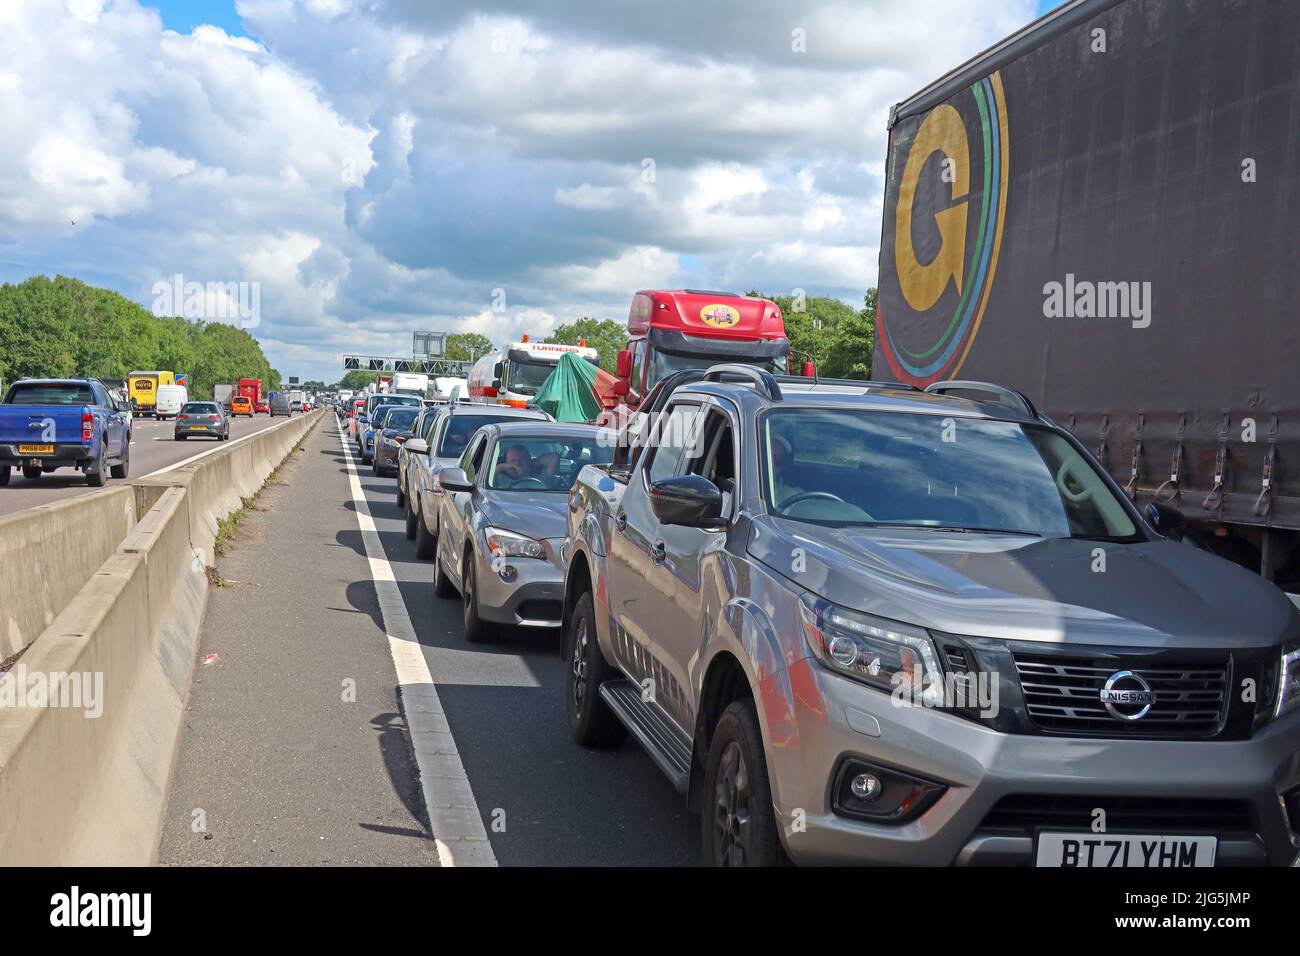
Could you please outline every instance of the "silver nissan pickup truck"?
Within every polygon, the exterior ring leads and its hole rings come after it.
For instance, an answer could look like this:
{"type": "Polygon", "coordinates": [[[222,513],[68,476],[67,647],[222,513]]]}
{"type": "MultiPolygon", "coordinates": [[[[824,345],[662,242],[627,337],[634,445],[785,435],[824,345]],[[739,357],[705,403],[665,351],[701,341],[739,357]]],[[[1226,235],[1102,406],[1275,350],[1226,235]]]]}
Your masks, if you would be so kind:
{"type": "Polygon", "coordinates": [[[584,468],[569,496],[562,652],[569,664],[565,700],[572,737],[584,747],[615,746],[631,733],[701,816],[705,863],[1007,864],[1058,867],[1293,865],[1300,847],[1300,615],[1285,595],[1257,575],[1175,539],[1177,513],[1153,505],[1140,512],[1079,442],[1010,389],[984,383],[943,381],[924,391],[868,383],[799,389],[755,368],[712,368],[647,401],[614,465],[584,468]]]}

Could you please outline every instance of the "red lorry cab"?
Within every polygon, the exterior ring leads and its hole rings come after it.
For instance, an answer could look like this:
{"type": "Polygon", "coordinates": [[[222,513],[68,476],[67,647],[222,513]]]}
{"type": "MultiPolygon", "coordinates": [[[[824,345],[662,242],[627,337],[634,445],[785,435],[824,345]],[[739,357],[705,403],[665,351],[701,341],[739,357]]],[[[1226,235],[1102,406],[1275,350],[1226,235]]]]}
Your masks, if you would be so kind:
{"type": "Polygon", "coordinates": [[[694,290],[642,290],[634,296],[628,319],[629,343],[617,358],[618,390],[632,407],[663,377],[684,368],[704,368],[721,363],[750,363],[774,372],[786,373],[790,348],[780,307],[770,300],[729,293],[694,290]]]}

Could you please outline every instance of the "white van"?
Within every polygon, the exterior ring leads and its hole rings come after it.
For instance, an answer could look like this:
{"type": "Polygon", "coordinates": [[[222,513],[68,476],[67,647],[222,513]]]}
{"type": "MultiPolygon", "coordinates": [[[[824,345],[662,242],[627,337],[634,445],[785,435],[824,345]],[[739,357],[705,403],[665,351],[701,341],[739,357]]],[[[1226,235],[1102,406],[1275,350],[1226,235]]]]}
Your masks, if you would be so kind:
{"type": "Polygon", "coordinates": [[[163,420],[170,418],[174,418],[188,401],[187,387],[180,385],[162,385],[157,388],[156,399],[156,419],[163,420]]]}

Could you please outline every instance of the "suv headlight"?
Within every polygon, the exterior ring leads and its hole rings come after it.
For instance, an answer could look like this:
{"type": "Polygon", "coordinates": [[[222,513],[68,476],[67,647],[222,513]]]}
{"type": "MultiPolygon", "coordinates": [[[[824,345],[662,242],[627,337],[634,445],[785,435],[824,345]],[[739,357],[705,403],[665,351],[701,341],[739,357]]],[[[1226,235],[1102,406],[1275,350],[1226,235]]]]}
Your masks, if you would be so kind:
{"type": "Polygon", "coordinates": [[[484,532],[486,544],[489,552],[493,557],[530,558],[545,559],[545,551],[541,543],[533,538],[489,526],[484,532]]]}
{"type": "Polygon", "coordinates": [[[1273,715],[1275,719],[1300,706],[1300,643],[1283,649],[1280,665],[1278,697],[1273,715]]]}
{"type": "Polygon", "coordinates": [[[845,608],[806,593],[801,599],[800,610],[805,638],[814,656],[830,669],[892,694],[898,691],[906,703],[940,707],[944,704],[943,675],[932,640],[923,629],[910,627],[845,608]]]}

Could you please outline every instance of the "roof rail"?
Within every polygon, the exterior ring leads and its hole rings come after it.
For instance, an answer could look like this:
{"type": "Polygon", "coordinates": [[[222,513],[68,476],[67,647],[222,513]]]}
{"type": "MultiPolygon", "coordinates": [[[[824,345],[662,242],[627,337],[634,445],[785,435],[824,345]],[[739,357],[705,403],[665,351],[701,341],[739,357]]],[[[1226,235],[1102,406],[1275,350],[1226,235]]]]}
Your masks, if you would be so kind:
{"type": "Polygon", "coordinates": [[[771,373],[751,365],[735,364],[722,364],[709,367],[704,376],[704,382],[722,382],[724,375],[737,376],[748,379],[771,401],[780,402],[784,400],[782,392],[776,379],[771,373]]]}
{"type": "Polygon", "coordinates": [[[1040,418],[1038,411],[1027,397],[1015,389],[991,383],[976,381],[951,380],[935,382],[925,388],[925,393],[938,394],[945,394],[952,391],[972,391],[990,394],[996,397],[999,404],[1015,407],[1034,419],[1040,418]]]}
{"type": "Polygon", "coordinates": [[[868,388],[879,388],[898,389],[912,391],[922,391],[919,387],[909,383],[899,382],[890,382],[870,379],[866,380],[838,378],[814,375],[810,376],[786,374],[772,376],[778,383],[801,384],[809,383],[815,386],[819,384],[868,388]]]}

